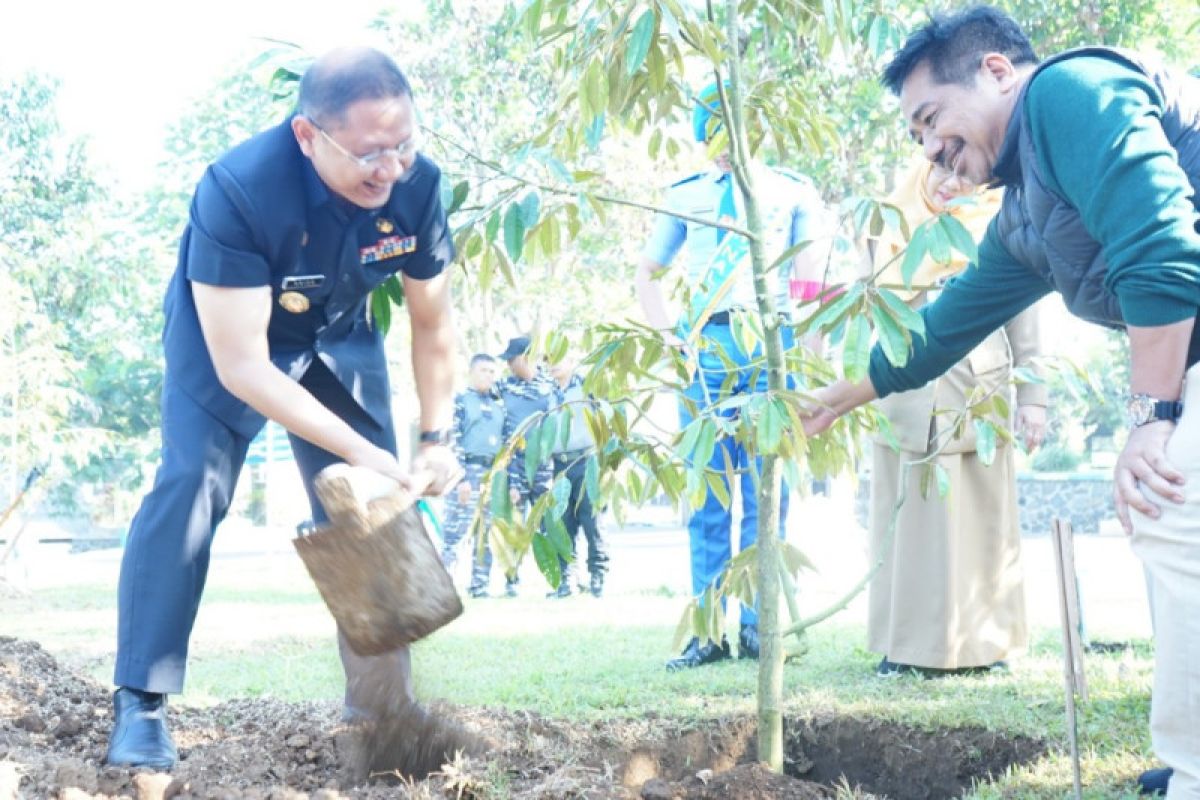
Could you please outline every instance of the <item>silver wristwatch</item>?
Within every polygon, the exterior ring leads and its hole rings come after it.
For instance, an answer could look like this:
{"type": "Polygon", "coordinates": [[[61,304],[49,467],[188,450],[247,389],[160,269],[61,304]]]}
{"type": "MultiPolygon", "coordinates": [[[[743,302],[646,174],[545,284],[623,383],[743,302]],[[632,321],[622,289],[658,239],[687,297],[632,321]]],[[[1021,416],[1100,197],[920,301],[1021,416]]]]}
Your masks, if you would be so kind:
{"type": "Polygon", "coordinates": [[[1147,394],[1134,394],[1128,398],[1126,406],[1127,421],[1131,428],[1136,428],[1151,422],[1160,421],[1176,421],[1181,417],[1183,410],[1183,402],[1176,400],[1160,400],[1147,394]]]}

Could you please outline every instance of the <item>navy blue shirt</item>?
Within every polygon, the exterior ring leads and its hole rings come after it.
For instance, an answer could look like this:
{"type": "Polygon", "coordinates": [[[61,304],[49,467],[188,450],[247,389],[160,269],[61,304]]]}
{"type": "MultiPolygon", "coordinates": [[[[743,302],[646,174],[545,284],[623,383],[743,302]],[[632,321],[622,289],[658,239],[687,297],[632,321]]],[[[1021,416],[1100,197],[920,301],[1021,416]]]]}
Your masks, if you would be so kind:
{"type": "Polygon", "coordinates": [[[454,249],[440,195],[440,169],[421,155],[395,186],[385,207],[369,210],[359,208],[330,192],[298,147],[289,120],[238,145],[209,167],[196,190],[180,246],[178,266],[166,293],[164,341],[168,383],[173,383],[237,432],[251,438],[261,426],[264,418],[220,386],[201,332],[189,281],[227,287],[272,287],[272,310],[267,335],[271,360],[294,380],[301,378],[315,357],[321,359],[369,415],[382,422],[390,412],[390,396],[382,334],[366,320],[368,293],[396,271],[414,279],[428,279],[440,274],[453,259],[454,249]],[[305,311],[288,311],[279,301],[284,291],[299,292],[308,301],[305,311]]]}

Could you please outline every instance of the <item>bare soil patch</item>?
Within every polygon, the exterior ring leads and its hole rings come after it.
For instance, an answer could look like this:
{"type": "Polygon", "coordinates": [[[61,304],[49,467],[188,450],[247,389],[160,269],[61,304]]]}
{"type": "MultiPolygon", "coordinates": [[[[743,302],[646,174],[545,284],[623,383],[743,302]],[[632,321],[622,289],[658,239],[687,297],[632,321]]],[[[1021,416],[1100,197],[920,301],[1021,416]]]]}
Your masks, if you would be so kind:
{"type": "Polygon", "coordinates": [[[111,700],[107,688],[63,668],[36,643],[0,636],[0,799],[216,798],[274,800],[413,797],[482,800],[493,798],[646,798],[650,800],[809,800],[834,797],[832,785],[843,780],[875,795],[899,799],[956,797],[975,780],[1042,754],[1045,745],[1032,740],[1010,739],[976,729],[922,732],[882,722],[834,717],[788,721],[786,775],[775,775],[754,762],[754,721],[742,718],[687,723],[661,718],[585,723],[548,719],[530,713],[438,706],[432,711],[458,723],[487,743],[488,751],[479,756],[454,760],[421,781],[388,773],[357,780],[355,731],[340,722],[340,708],[328,703],[296,704],[267,699],[229,701],[208,709],[171,709],[171,721],[182,760],[170,775],[104,767],[102,762],[111,720],[111,700]]]}

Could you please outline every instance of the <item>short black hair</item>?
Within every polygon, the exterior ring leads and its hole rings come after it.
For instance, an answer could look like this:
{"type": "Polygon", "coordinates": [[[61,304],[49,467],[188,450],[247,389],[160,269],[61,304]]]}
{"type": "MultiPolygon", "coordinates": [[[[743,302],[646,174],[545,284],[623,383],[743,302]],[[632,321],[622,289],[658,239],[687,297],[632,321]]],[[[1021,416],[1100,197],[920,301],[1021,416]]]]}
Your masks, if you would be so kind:
{"type": "Polygon", "coordinates": [[[893,94],[899,95],[903,84],[920,63],[928,62],[933,76],[938,83],[970,85],[979,69],[983,55],[994,52],[1005,55],[1015,66],[1038,63],[1038,59],[1029,40],[1016,21],[999,9],[985,5],[978,5],[950,14],[933,14],[928,22],[909,36],[903,45],[884,69],[881,80],[893,94]]]}
{"type": "Polygon", "coordinates": [[[481,352],[473,355],[470,361],[469,367],[475,367],[478,363],[485,362],[493,363],[497,360],[490,354],[481,352]]]}
{"type": "Polygon", "coordinates": [[[391,57],[374,48],[360,47],[336,50],[316,60],[305,72],[300,81],[297,105],[299,113],[322,126],[332,126],[344,123],[346,108],[363,99],[377,100],[405,96],[412,97],[411,87],[405,75],[391,57]]]}

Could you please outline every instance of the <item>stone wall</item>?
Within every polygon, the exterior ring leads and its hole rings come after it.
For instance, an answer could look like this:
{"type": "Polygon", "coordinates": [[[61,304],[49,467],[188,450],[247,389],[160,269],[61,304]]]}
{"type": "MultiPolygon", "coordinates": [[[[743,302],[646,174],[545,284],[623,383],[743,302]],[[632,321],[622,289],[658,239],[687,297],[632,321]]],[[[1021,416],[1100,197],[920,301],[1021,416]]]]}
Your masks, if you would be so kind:
{"type": "MultiPolygon", "coordinates": [[[[1044,473],[1029,472],[1019,474],[1017,479],[1019,520],[1023,535],[1049,535],[1052,518],[1057,517],[1068,520],[1077,534],[1096,534],[1100,532],[1100,522],[1116,517],[1112,494],[1111,472],[1044,473]]],[[[869,509],[870,475],[860,475],[855,505],[856,516],[860,525],[866,527],[869,509]]]]}
{"type": "Polygon", "coordinates": [[[1031,472],[1018,475],[1018,505],[1022,534],[1049,535],[1052,520],[1055,516],[1068,520],[1076,533],[1096,534],[1100,532],[1100,524],[1103,520],[1115,517],[1115,508],[1112,495],[1112,477],[1110,472],[1045,473],[1031,472]]]}

